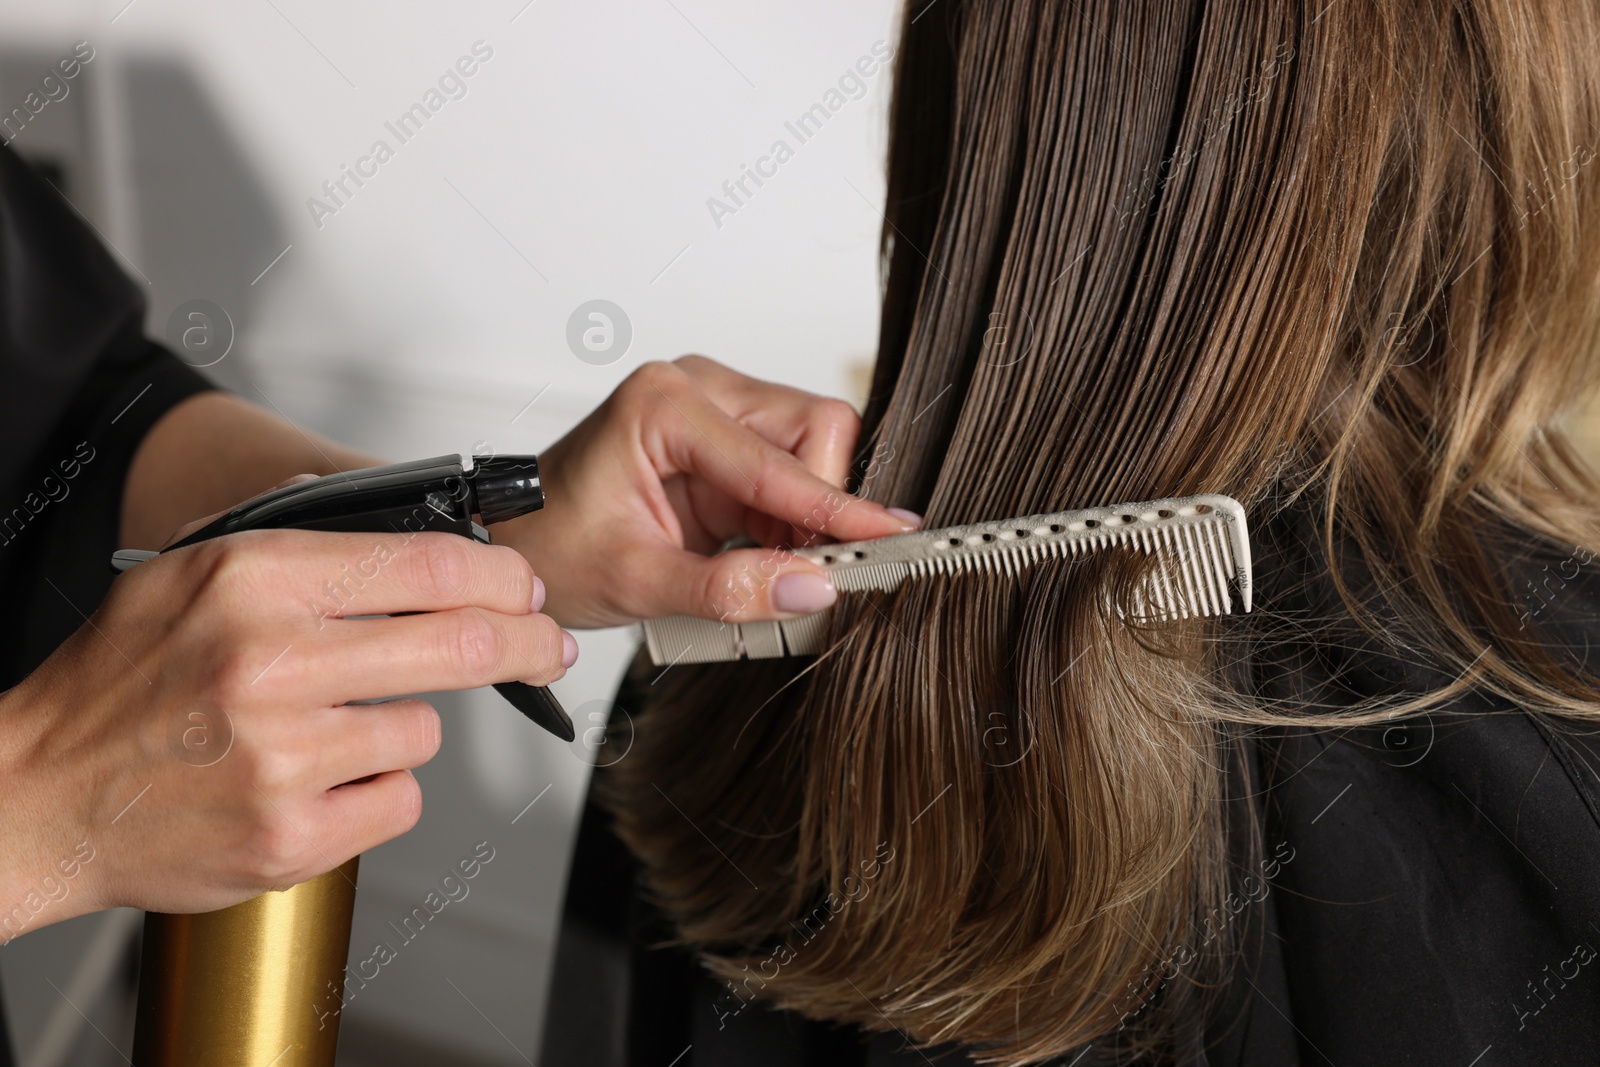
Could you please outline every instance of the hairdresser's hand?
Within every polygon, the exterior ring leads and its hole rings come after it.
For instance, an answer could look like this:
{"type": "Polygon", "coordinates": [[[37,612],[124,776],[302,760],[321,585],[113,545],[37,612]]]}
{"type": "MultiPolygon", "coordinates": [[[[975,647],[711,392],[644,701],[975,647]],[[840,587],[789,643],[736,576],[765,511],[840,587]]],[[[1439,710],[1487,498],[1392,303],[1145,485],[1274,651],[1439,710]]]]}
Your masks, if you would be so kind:
{"type": "Polygon", "coordinates": [[[256,531],[176,550],[122,574],[93,618],[0,703],[0,909],[34,896],[43,905],[17,920],[27,928],[114,905],[180,913],[214,909],[305,880],[411,828],[420,814],[421,794],[409,770],[431,759],[440,744],[440,722],[434,708],[417,699],[348,707],[348,702],[520,680],[546,683],[561,676],[568,648],[556,623],[534,610],[538,587],[528,563],[514,551],[443,533],[400,535],[256,531]]]}
{"type": "Polygon", "coordinates": [[[820,569],[777,546],[867,539],[916,529],[920,519],[843,493],[860,425],[850,405],[745,376],[703,357],[688,356],[671,363],[649,363],[638,369],[588,418],[540,456],[547,508],[494,529],[495,540],[522,550],[549,587],[549,612],[568,627],[595,627],[678,613],[737,621],[780,618],[813,612],[832,604],[836,594],[820,569]],[[768,546],[709,556],[723,542],[745,534],[768,546]]]}

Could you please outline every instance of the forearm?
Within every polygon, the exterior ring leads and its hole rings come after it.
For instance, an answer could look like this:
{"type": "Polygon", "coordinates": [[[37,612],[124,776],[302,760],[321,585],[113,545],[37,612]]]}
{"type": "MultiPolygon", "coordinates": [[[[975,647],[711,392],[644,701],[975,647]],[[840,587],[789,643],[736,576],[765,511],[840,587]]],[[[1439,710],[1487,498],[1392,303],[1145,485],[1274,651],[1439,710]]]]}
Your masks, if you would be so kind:
{"type": "Polygon", "coordinates": [[[135,454],[126,479],[121,518],[121,546],[133,548],[159,549],[182,524],[230,507],[299,473],[327,474],[374,465],[382,460],[298,427],[275,415],[229,394],[217,392],[199,394],[175,406],[149,432],[135,454]]]}

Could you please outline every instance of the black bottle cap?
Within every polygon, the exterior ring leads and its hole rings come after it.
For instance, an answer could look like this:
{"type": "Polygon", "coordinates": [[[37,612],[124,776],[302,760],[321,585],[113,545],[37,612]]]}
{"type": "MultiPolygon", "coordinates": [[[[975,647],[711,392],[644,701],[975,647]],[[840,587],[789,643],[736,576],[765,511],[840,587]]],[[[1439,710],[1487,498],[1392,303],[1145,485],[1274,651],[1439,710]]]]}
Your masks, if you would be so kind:
{"type": "Polygon", "coordinates": [[[540,481],[537,457],[533,455],[504,455],[477,460],[470,475],[476,501],[476,509],[485,525],[501,522],[541,509],[545,501],[540,481]]]}

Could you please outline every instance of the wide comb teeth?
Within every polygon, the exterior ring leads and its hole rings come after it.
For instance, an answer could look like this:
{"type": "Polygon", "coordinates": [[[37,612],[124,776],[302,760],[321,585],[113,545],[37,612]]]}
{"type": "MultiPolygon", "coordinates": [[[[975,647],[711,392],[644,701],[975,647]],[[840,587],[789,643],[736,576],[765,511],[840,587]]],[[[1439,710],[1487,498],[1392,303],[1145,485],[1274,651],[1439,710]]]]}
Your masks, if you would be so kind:
{"type": "MultiPolygon", "coordinates": [[[[1078,559],[1115,545],[1143,552],[1155,559],[1129,613],[1147,619],[1187,618],[1232,613],[1231,586],[1236,586],[1244,612],[1251,610],[1251,558],[1243,507],[1229,496],[1204,495],[1040,515],[898,535],[876,540],[799,549],[794,553],[822,566],[840,591],[894,590],[906,579],[936,574],[987,573],[1016,578],[1024,568],[1050,558],[1078,559]]],[[[831,610],[782,622],[726,623],[685,615],[645,621],[646,644],[656,665],[770,658],[821,653],[831,620],[831,610]]]]}

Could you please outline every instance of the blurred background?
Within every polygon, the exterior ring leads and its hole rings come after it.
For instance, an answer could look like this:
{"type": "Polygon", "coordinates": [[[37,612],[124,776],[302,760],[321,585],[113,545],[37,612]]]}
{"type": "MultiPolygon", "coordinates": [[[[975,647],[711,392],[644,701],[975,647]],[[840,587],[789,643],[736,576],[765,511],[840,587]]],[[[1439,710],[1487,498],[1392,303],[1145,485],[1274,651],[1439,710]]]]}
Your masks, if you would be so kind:
{"type": "MultiPolygon", "coordinates": [[[[561,435],[642,361],[702,351],[749,373],[859,401],[876,336],[888,67],[857,63],[895,42],[892,0],[820,0],[800,6],[705,0],[497,0],[316,3],[311,0],[58,0],[0,5],[0,136],[54,181],[149,295],[148,331],[177,346],[201,309],[209,344],[191,355],[221,384],[304,425],[396,459],[475,450],[537,451],[561,435]],[[69,56],[80,60],[76,78],[44,81],[69,56]],[[568,342],[596,325],[592,348],[568,342]]],[[[540,732],[488,690],[436,697],[446,724],[442,754],[420,772],[427,808],[416,831],[363,857],[352,953],[364,958],[457,861],[487,842],[495,854],[470,887],[352,998],[342,1020],[341,1065],[520,1065],[534,1060],[572,831],[592,763],[595,739],[635,632],[580,633],[581,662],[556,689],[581,731],[570,748],[540,732]]],[[[131,1048],[134,912],[113,912],[29,932],[0,951],[8,1017],[26,1067],[122,1064],[131,1048]]]]}

